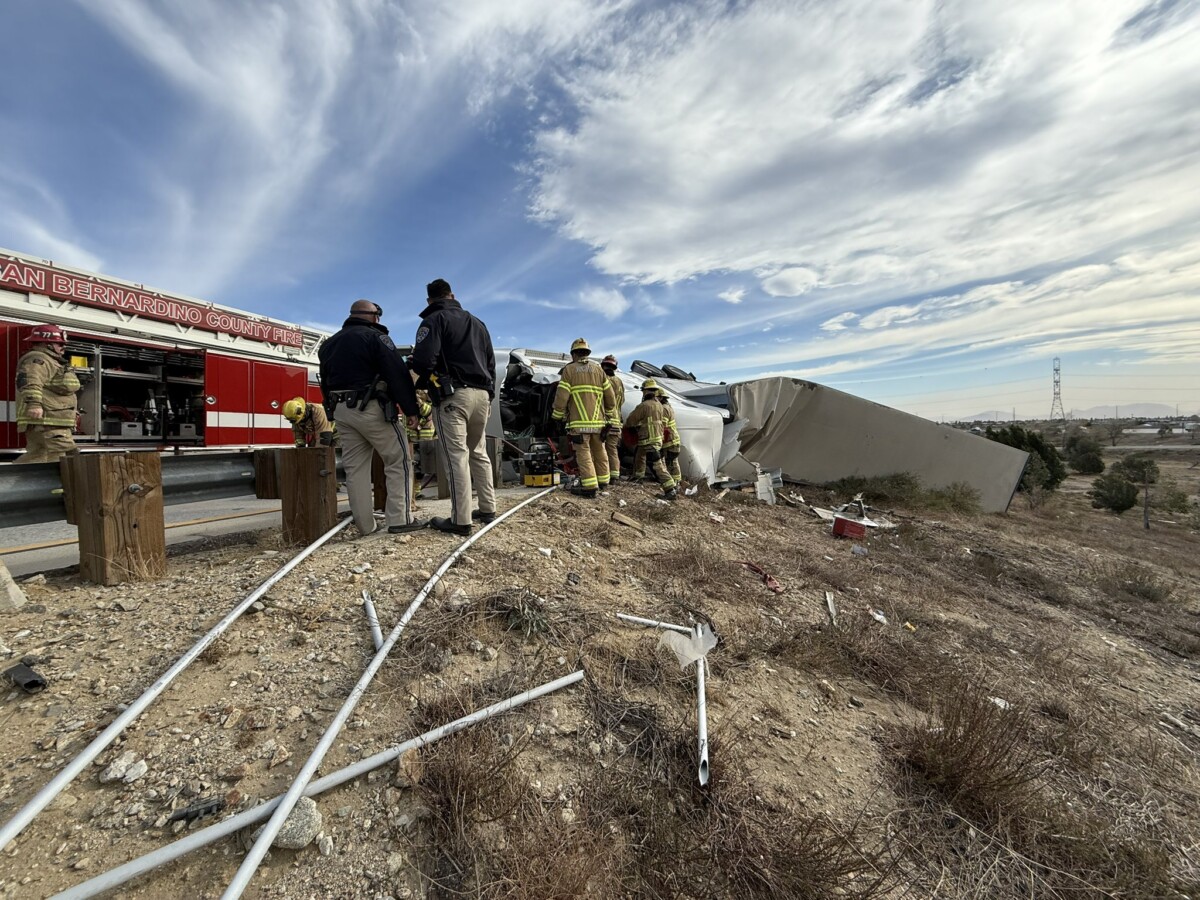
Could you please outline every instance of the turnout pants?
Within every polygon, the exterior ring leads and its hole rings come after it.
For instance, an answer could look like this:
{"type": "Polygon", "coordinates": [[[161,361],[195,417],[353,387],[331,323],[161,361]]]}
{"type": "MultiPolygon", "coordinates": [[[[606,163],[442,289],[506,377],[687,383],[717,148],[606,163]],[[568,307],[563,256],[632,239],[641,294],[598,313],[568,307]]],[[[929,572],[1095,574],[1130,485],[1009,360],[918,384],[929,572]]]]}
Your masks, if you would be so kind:
{"type": "Polygon", "coordinates": [[[681,448],[681,444],[676,444],[672,446],[663,448],[663,454],[665,466],[668,472],[677,484],[682,481],[679,459],[681,448]]]}
{"type": "Polygon", "coordinates": [[[639,446],[636,451],[634,469],[634,478],[645,478],[647,462],[649,463],[657,481],[667,490],[675,486],[676,482],[667,469],[660,449],[650,446],[639,446]]]}
{"type": "Polygon", "coordinates": [[[598,433],[579,433],[570,435],[570,441],[575,452],[576,462],[580,478],[580,485],[583,490],[595,490],[609,484],[609,462],[605,443],[598,433]]]}
{"type": "Polygon", "coordinates": [[[55,427],[31,424],[26,426],[25,434],[27,451],[14,462],[19,463],[57,462],[65,453],[76,448],[71,429],[67,427],[55,427]]]}
{"type": "Polygon", "coordinates": [[[411,499],[412,467],[408,449],[408,443],[402,422],[388,423],[378,403],[371,400],[365,409],[351,409],[344,403],[337,404],[335,415],[342,444],[342,456],[351,510],[356,525],[362,534],[370,534],[376,527],[373,513],[372,466],[373,452],[378,452],[383,461],[387,493],[385,513],[388,526],[411,523],[411,499]]]}
{"type": "Polygon", "coordinates": [[[451,497],[451,520],[458,525],[472,525],[472,486],[478,492],[480,509],[482,513],[493,513],[496,508],[495,492],[490,459],[486,451],[485,432],[491,409],[491,401],[487,392],[476,388],[462,387],[434,408],[434,417],[438,441],[443,449],[451,497]]]}
{"type": "Polygon", "coordinates": [[[610,483],[616,483],[620,475],[620,469],[619,448],[621,440],[621,426],[613,426],[605,440],[605,448],[607,453],[610,478],[610,483]]]}

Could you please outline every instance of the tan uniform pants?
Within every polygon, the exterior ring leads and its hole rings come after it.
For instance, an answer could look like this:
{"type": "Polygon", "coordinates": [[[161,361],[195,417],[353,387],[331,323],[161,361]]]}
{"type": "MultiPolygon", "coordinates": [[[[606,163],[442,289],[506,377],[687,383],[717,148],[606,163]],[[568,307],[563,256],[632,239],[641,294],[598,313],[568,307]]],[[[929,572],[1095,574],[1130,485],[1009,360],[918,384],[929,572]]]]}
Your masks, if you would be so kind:
{"type": "Polygon", "coordinates": [[[408,443],[402,422],[388,423],[378,403],[371,400],[365,410],[349,408],[344,402],[337,405],[335,415],[342,442],[342,455],[351,510],[356,525],[363,535],[373,532],[376,526],[373,514],[372,463],[373,452],[378,452],[383,461],[387,495],[385,511],[387,526],[408,524],[412,521],[410,509],[412,468],[408,450],[408,443]]]}
{"type": "Polygon", "coordinates": [[[681,449],[681,445],[677,444],[671,447],[663,447],[663,451],[664,462],[667,470],[678,485],[682,480],[679,459],[681,449]]]}
{"type": "Polygon", "coordinates": [[[658,481],[666,491],[675,486],[676,482],[667,469],[660,449],[643,446],[639,446],[636,451],[634,467],[634,478],[645,478],[648,457],[652,450],[656,457],[650,468],[658,481]]]}
{"type": "Polygon", "coordinates": [[[491,408],[491,401],[487,392],[480,389],[465,387],[456,390],[454,394],[434,408],[434,417],[438,440],[443,450],[452,503],[451,519],[457,525],[471,525],[471,496],[473,486],[479,497],[479,509],[484,513],[495,512],[496,504],[491,462],[486,450],[485,431],[491,408]]]}
{"type": "Polygon", "coordinates": [[[598,433],[585,433],[570,435],[570,441],[573,448],[580,479],[580,485],[583,490],[595,490],[608,485],[610,480],[608,455],[605,444],[598,433]]]}
{"type": "Polygon", "coordinates": [[[27,451],[14,462],[19,463],[57,462],[65,453],[76,448],[71,429],[67,427],[54,427],[30,424],[26,426],[25,432],[27,451]]]}
{"type": "Polygon", "coordinates": [[[605,446],[607,454],[610,478],[610,483],[615,483],[619,480],[620,470],[619,448],[621,440],[621,427],[613,425],[605,441],[605,446]]]}

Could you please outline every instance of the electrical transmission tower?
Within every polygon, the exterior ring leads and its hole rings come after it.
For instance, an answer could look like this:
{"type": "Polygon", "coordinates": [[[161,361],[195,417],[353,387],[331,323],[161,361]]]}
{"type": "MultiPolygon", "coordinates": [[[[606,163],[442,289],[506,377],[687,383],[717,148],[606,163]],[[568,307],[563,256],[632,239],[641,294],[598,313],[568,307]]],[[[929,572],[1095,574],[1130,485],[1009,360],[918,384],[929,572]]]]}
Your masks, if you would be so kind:
{"type": "Polygon", "coordinates": [[[1050,414],[1050,420],[1062,420],[1065,424],[1066,418],[1061,396],[1061,381],[1060,358],[1055,357],[1053,361],[1053,395],[1052,406],[1050,414]]]}

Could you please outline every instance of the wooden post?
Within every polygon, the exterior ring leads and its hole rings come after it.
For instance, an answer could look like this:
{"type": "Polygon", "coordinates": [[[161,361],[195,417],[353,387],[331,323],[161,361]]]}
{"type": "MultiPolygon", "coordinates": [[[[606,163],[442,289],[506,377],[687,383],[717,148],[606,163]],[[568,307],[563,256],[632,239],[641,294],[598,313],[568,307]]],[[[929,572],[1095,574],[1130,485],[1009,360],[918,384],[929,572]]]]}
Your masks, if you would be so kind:
{"type": "Polygon", "coordinates": [[[379,453],[373,452],[371,474],[373,489],[373,510],[382,510],[386,509],[387,491],[384,463],[379,453]]]}
{"type": "Polygon", "coordinates": [[[279,481],[280,463],[280,449],[255,449],[254,454],[254,478],[255,494],[258,499],[266,499],[275,500],[281,498],[279,481]]]}
{"type": "Polygon", "coordinates": [[[78,449],[67,452],[59,461],[60,473],[60,479],[62,483],[62,496],[64,503],[67,524],[78,525],[78,520],[74,504],[76,499],[74,483],[75,465],[69,461],[80,455],[78,449]]]}
{"type": "Polygon", "coordinates": [[[124,581],[149,580],[163,576],[166,570],[161,461],[158,452],[141,452],[78,454],[64,458],[64,464],[72,470],[66,478],[75,497],[72,505],[78,524],[81,577],[106,586],[124,581]]]}
{"type": "Polygon", "coordinates": [[[319,447],[286,449],[280,451],[280,479],[282,498],[283,541],[289,544],[310,544],[336,524],[337,518],[337,482],[333,447],[319,447]]]}

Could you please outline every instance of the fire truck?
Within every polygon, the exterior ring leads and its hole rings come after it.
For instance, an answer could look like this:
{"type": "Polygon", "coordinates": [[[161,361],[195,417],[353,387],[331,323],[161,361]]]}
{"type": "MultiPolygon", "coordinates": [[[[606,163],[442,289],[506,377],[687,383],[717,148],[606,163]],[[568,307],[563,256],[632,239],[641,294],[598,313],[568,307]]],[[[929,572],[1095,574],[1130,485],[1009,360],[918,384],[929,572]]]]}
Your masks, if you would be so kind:
{"type": "Polygon", "coordinates": [[[82,385],[74,438],[80,448],[115,446],[169,449],[236,448],[292,444],[290,425],[282,416],[282,404],[296,395],[320,403],[316,352],[327,333],[0,249],[0,453],[11,458],[25,443],[16,426],[15,372],[18,359],[29,348],[25,341],[34,324],[53,323],[67,330],[67,356],[82,385]]]}

